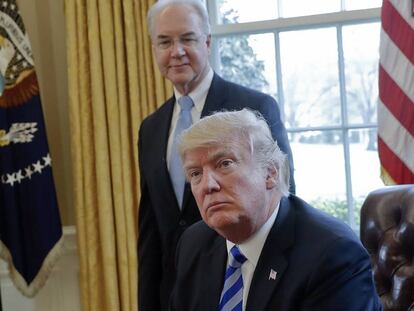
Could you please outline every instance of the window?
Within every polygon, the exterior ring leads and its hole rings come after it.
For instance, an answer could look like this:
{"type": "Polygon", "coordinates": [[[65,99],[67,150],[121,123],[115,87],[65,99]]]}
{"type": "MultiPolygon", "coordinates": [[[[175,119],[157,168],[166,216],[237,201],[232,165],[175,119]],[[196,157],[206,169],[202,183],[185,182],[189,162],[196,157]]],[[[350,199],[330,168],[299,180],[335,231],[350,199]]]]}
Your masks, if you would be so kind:
{"type": "Polygon", "coordinates": [[[378,93],[377,84],[381,0],[319,0],[315,1],[297,0],[258,0],[252,1],[230,0],[207,0],[212,21],[213,39],[212,63],[215,70],[224,78],[272,95],[278,101],[288,133],[294,157],[297,194],[315,206],[346,221],[357,231],[359,224],[359,211],[363,201],[369,191],[382,186],[376,139],[376,106],[378,93]]]}

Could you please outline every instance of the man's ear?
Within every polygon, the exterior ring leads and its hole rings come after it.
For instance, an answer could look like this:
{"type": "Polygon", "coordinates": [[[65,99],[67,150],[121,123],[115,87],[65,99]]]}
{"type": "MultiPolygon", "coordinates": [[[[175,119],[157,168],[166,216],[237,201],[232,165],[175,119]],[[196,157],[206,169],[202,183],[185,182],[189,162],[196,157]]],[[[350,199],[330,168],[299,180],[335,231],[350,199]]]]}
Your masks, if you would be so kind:
{"type": "Polygon", "coordinates": [[[212,38],[210,33],[208,36],[207,34],[206,43],[208,50],[209,55],[211,51],[212,38]]]}
{"type": "Polygon", "coordinates": [[[278,172],[275,166],[273,165],[272,165],[267,169],[266,184],[266,189],[273,189],[277,184],[278,172]]]}

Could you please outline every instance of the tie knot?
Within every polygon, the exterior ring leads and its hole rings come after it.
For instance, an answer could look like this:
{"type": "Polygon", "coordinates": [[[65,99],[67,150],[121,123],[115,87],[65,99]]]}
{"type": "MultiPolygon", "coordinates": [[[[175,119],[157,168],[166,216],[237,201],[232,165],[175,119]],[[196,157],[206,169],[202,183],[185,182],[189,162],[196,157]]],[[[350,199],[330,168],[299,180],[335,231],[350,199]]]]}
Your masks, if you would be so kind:
{"type": "Polygon", "coordinates": [[[194,104],[192,99],[191,98],[191,97],[185,95],[185,96],[180,97],[178,100],[178,102],[182,110],[186,111],[190,111],[192,108],[194,104]]]}
{"type": "Polygon", "coordinates": [[[235,244],[230,251],[229,255],[230,257],[229,265],[235,268],[239,268],[247,259],[241,252],[237,246],[235,244]]]}

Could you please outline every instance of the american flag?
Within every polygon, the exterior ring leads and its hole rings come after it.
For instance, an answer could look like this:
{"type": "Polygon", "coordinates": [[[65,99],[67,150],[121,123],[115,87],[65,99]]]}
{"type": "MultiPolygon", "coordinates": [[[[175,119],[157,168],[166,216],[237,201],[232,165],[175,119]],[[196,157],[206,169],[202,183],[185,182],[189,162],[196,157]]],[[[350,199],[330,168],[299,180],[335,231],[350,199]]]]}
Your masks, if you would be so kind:
{"type": "Polygon", "coordinates": [[[271,269],[269,276],[269,280],[276,280],[277,274],[277,272],[275,270],[271,269]]]}
{"type": "Polygon", "coordinates": [[[381,176],[385,184],[414,184],[414,16],[414,0],[384,0],[381,13],[380,65],[379,72],[378,132],[378,146],[381,165],[381,176]]]}

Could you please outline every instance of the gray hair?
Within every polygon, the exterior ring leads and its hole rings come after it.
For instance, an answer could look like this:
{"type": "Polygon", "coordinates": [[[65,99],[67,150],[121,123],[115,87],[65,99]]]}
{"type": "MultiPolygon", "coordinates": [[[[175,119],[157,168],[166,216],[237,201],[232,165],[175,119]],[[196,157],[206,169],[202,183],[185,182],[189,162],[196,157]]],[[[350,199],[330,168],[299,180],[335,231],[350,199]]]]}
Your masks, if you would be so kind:
{"type": "Polygon", "coordinates": [[[153,4],[148,11],[147,18],[147,22],[149,33],[152,39],[154,33],[155,21],[155,17],[165,8],[169,6],[176,5],[184,5],[192,7],[197,14],[200,18],[201,23],[201,27],[205,35],[210,35],[211,33],[208,13],[205,5],[202,0],[159,0],[153,4]]]}
{"type": "Polygon", "coordinates": [[[274,166],[278,171],[278,189],[282,194],[287,196],[289,193],[289,169],[286,155],[280,149],[277,143],[273,138],[269,127],[266,121],[259,112],[245,109],[238,111],[225,111],[217,112],[200,120],[184,132],[178,145],[182,159],[186,151],[196,148],[201,147],[221,145],[235,140],[236,137],[243,137],[250,148],[253,155],[262,169],[268,169],[274,166]]]}

